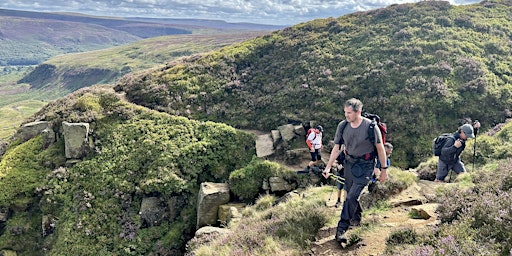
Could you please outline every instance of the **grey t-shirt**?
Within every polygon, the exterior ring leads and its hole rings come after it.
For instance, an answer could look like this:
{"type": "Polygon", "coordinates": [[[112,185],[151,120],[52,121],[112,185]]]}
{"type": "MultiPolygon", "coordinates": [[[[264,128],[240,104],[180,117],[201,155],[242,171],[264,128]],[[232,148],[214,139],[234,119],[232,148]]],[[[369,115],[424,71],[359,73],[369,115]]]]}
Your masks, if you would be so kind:
{"type": "MultiPolygon", "coordinates": [[[[345,148],[349,155],[357,157],[361,156],[367,153],[370,153],[374,151],[374,145],[370,141],[368,135],[368,130],[371,123],[371,119],[364,118],[360,125],[356,128],[351,127],[350,123],[348,122],[342,136],[341,131],[341,128],[343,121],[339,123],[337,129],[334,140],[334,144],[341,144],[341,136],[343,137],[345,148]]],[[[376,125],[374,129],[375,137],[375,144],[381,143],[381,134],[379,129],[376,125]]]]}

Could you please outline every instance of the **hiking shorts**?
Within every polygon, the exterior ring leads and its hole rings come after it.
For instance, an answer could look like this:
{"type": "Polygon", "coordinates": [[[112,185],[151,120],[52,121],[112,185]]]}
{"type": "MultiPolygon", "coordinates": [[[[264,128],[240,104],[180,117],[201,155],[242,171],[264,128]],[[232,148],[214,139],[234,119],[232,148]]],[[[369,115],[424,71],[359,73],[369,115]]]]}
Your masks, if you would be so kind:
{"type": "Polygon", "coordinates": [[[444,180],[447,176],[450,170],[452,170],[457,174],[459,174],[465,172],[465,168],[463,163],[460,160],[452,164],[446,164],[444,161],[440,160],[438,162],[438,166],[436,178],[438,180],[444,181],[444,180]]]}
{"type": "Polygon", "coordinates": [[[314,152],[310,152],[311,157],[311,161],[320,161],[321,159],[320,149],[315,149],[315,151],[314,152]]]}

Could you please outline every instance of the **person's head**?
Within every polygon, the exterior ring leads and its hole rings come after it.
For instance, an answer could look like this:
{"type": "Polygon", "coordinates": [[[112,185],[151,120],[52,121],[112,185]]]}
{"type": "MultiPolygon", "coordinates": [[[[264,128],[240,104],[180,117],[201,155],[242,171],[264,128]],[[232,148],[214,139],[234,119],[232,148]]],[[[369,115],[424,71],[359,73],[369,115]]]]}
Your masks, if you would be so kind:
{"type": "Polygon", "coordinates": [[[344,105],[344,111],[346,119],[348,122],[352,122],[356,120],[361,117],[361,114],[363,106],[362,102],[359,100],[354,98],[350,98],[352,99],[347,100],[344,105]]]}
{"type": "Polygon", "coordinates": [[[317,125],[316,129],[321,132],[323,132],[323,127],[321,125],[317,125]]]}
{"type": "Polygon", "coordinates": [[[389,157],[391,154],[393,150],[393,145],[391,143],[387,142],[384,144],[385,152],[386,150],[386,155],[389,157]]]}
{"type": "Polygon", "coordinates": [[[459,134],[461,139],[466,140],[469,138],[475,138],[473,131],[473,126],[472,128],[471,124],[463,124],[458,130],[459,134]]]}

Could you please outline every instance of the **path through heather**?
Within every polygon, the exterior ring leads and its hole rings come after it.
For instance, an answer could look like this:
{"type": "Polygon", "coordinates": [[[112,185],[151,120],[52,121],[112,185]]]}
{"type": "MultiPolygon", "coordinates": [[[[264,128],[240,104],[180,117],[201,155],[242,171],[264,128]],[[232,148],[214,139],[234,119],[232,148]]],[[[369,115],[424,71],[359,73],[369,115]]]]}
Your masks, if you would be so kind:
{"type": "MultiPolygon", "coordinates": [[[[348,248],[341,248],[334,239],[336,227],[334,226],[324,228],[319,233],[311,251],[306,253],[306,255],[355,255],[359,256],[372,255],[381,255],[385,252],[386,244],[386,240],[393,231],[404,228],[413,228],[416,232],[420,232],[431,225],[435,225],[438,221],[437,217],[435,213],[436,204],[429,203],[427,198],[431,198],[434,194],[435,189],[442,184],[436,183],[429,181],[420,180],[401,193],[393,197],[389,200],[393,208],[383,213],[379,213],[373,216],[367,216],[363,217],[363,223],[371,223],[371,229],[366,229],[362,234],[362,241],[348,248]],[[411,211],[424,216],[424,219],[413,219],[409,216],[411,211]]],[[[335,201],[326,199],[329,207],[333,210],[333,214],[339,215],[341,208],[334,208],[335,201]]],[[[351,232],[355,232],[356,229],[351,229],[346,233],[349,237],[351,232]]]]}

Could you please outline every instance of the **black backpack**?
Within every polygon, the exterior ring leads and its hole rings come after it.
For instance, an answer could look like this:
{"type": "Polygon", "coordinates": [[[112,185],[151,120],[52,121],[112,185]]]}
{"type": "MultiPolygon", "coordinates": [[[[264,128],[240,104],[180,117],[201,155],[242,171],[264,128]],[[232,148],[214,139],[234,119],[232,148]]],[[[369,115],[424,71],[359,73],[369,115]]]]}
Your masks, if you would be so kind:
{"type": "Polygon", "coordinates": [[[433,140],[433,144],[432,148],[434,156],[440,156],[441,154],[442,149],[448,139],[452,139],[455,140],[455,137],[450,133],[445,133],[440,135],[433,140]]]}

